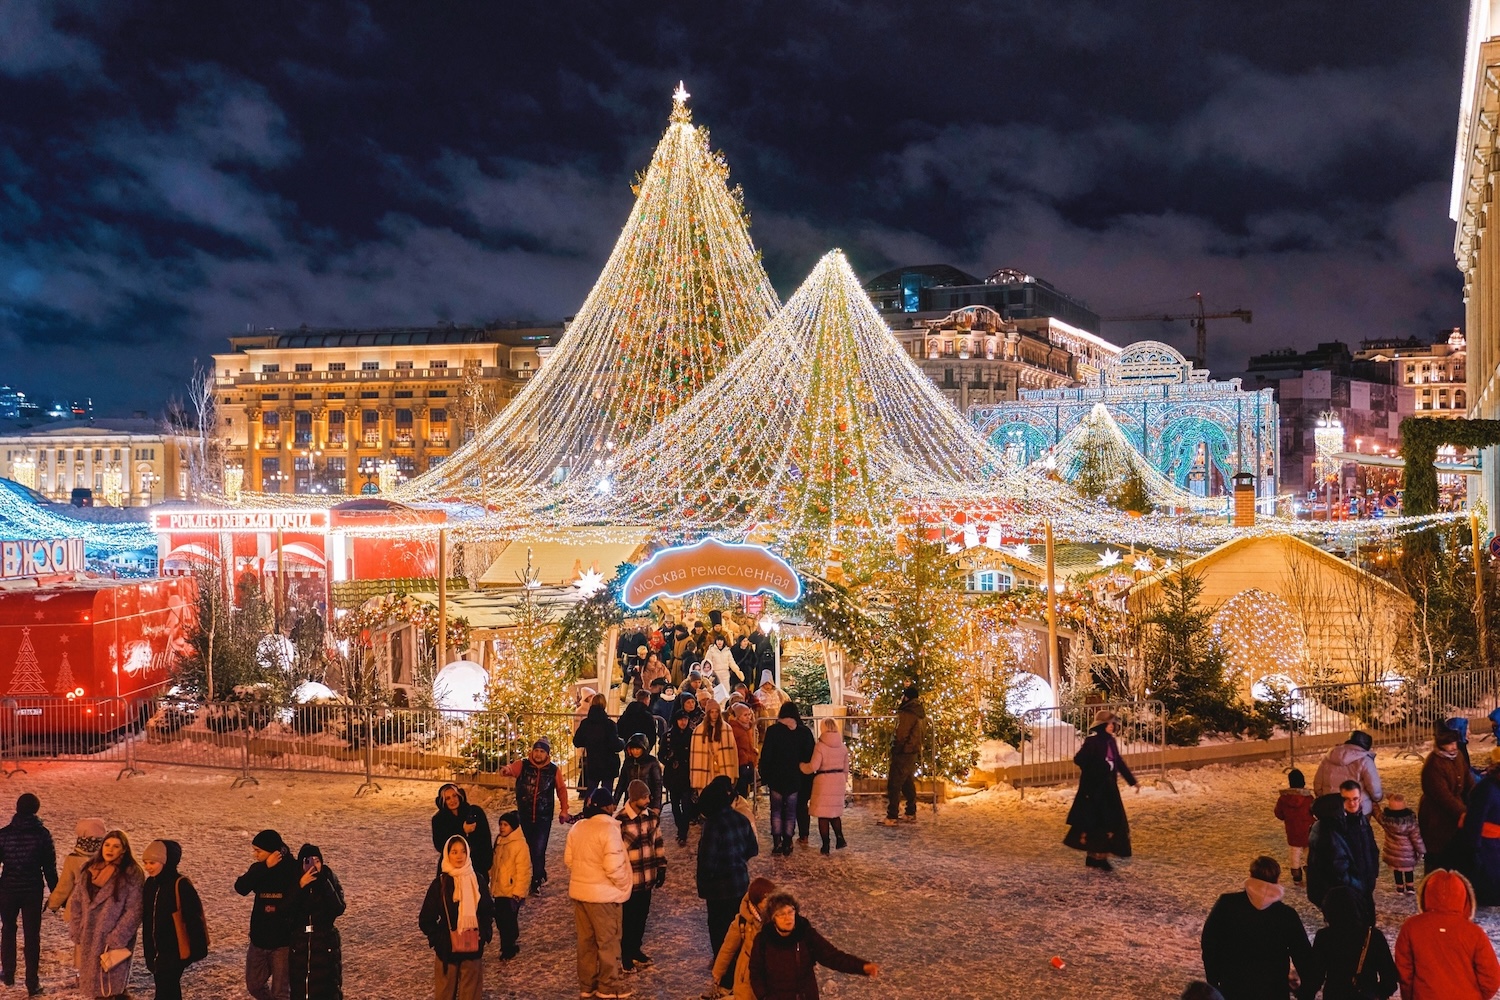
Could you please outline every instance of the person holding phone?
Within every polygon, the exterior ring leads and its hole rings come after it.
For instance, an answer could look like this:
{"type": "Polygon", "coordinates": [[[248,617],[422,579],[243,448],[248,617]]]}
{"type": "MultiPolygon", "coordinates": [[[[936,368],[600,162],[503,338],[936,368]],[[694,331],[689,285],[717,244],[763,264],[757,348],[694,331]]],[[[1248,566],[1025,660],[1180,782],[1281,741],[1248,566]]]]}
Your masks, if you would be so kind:
{"type": "Polygon", "coordinates": [[[261,830],[252,840],[253,863],[235,883],[235,891],[242,896],[255,895],[251,918],[245,968],[247,990],[255,1000],[290,1000],[290,945],[294,936],[292,904],[302,872],[294,859],[294,854],[276,830],[261,830]]]}
{"type": "Polygon", "coordinates": [[[312,844],[304,844],[298,853],[301,874],[292,906],[296,933],[292,940],[289,955],[290,984],[292,1000],[343,1000],[341,937],[333,922],[347,910],[342,887],[333,870],[325,865],[320,848],[312,844]]]}

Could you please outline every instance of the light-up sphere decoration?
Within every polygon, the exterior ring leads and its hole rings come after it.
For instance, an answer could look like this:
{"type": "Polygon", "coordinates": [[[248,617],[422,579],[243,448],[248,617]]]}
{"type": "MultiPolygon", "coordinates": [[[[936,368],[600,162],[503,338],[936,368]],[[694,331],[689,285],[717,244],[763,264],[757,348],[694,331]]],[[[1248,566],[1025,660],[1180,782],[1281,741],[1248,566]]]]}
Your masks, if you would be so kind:
{"type": "MultiPolygon", "coordinates": [[[[1261,677],[1251,685],[1251,698],[1258,702],[1271,701],[1274,693],[1284,698],[1297,686],[1296,680],[1286,674],[1269,674],[1261,677]]],[[[1305,719],[1308,711],[1302,701],[1293,701],[1288,706],[1288,714],[1297,719],[1305,719]]]]}
{"type": "Polygon", "coordinates": [[[305,704],[316,701],[331,701],[338,700],[338,696],[332,689],[321,683],[309,680],[302,683],[293,691],[293,697],[298,704],[305,704]]]}
{"type": "Polygon", "coordinates": [[[1020,671],[1016,676],[1006,695],[1007,708],[1012,714],[1019,715],[1031,710],[1048,707],[1056,704],[1051,686],[1048,681],[1035,674],[1020,671]]]}
{"type": "Polygon", "coordinates": [[[445,710],[475,710],[483,708],[485,688],[488,680],[485,670],[480,664],[465,659],[449,663],[439,671],[434,681],[434,698],[439,708],[445,710]]]}
{"type": "Polygon", "coordinates": [[[257,665],[264,670],[275,669],[284,671],[290,669],[295,659],[295,645],[287,636],[272,634],[263,637],[257,645],[256,656],[257,665]]]}

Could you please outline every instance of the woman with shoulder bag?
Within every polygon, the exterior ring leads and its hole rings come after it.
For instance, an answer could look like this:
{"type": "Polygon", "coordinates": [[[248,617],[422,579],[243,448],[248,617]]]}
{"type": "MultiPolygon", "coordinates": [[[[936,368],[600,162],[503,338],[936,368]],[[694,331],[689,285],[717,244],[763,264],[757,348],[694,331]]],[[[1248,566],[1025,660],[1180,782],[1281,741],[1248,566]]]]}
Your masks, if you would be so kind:
{"type": "Polygon", "coordinates": [[[494,909],[487,882],[476,877],[469,855],[468,841],[462,836],[452,836],[445,845],[441,872],[430,885],[419,916],[419,925],[435,954],[434,983],[434,1000],[481,1000],[483,991],[482,951],[493,935],[494,909]]]}
{"type": "Polygon", "coordinates": [[[1363,905],[1358,895],[1347,886],[1335,886],[1328,891],[1322,906],[1327,926],[1317,932],[1313,941],[1314,964],[1316,981],[1305,981],[1300,996],[1312,997],[1321,983],[1324,1000],[1383,1000],[1393,995],[1399,987],[1398,974],[1387,940],[1379,928],[1368,924],[1363,915],[1363,905]]]}
{"type": "Polygon", "coordinates": [[[78,991],[85,996],[110,999],[126,997],[136,937],[142,921],[143,874],[132,853],[125,834],[118,830],[107,833],[100,847],[80,873],[81,892],[71,910],[70,923],[80,956],[78,991]]]}
{"type": "Polygon", "coordinates": [[[182,1000],[181,978],[188,965],[206,958],[209,950],[209,936],[201,898],[191,881],[178,870],[182,854],[181,846],[173,840],[155,840],[142,852],[141,865],[146,875],[142,893],[143,956],[148,969],[154,974],[156,1000],[182,1000]]]}

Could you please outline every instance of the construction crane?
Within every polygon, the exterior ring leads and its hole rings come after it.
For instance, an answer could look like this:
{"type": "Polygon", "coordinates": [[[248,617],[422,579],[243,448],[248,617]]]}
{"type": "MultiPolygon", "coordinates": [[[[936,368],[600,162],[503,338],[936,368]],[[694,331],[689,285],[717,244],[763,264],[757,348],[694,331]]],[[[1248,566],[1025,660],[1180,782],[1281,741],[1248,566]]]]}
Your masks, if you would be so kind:
{"type": "Polygon", "coordinates": [[[1175,314],[1154,314],[1108,317],[1103,318],[1102,322],[1143,322],[1147,321],[1164,322],[1187,320],[1192,323],[1196,331],[1196,354],[1195,363],[1197,367],[1206,369],[1207,321],[1213,319],[1239,319],[1248,324],[1252,322],[1252,310],[1238,309],[1227,312],[1215,313],[1206,313],[1202,293],[1198,292],[1194,295],[1197,305],[1197,311],[1193,313],[1175,314]]]}

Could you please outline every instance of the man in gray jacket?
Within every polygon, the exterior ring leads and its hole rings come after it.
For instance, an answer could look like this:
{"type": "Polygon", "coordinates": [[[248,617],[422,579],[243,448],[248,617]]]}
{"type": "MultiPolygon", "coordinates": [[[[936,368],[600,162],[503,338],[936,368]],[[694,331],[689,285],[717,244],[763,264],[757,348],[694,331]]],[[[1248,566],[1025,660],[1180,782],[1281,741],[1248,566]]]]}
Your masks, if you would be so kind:
{"type": "Polygon", "coordinates": [[[1315,796],[1320,796],[1337,793],[1342,783],[1349,780],[1357,782],[1363,790],[1362,809],[1365,816],[1371,815],[1375,806],[1382,798],[1382,786],[1372,750],[1372,737],[1364,731],[1354,730],[1347,741],[1330,749],[1318,766],[1314,781],[1315,796]]]}

